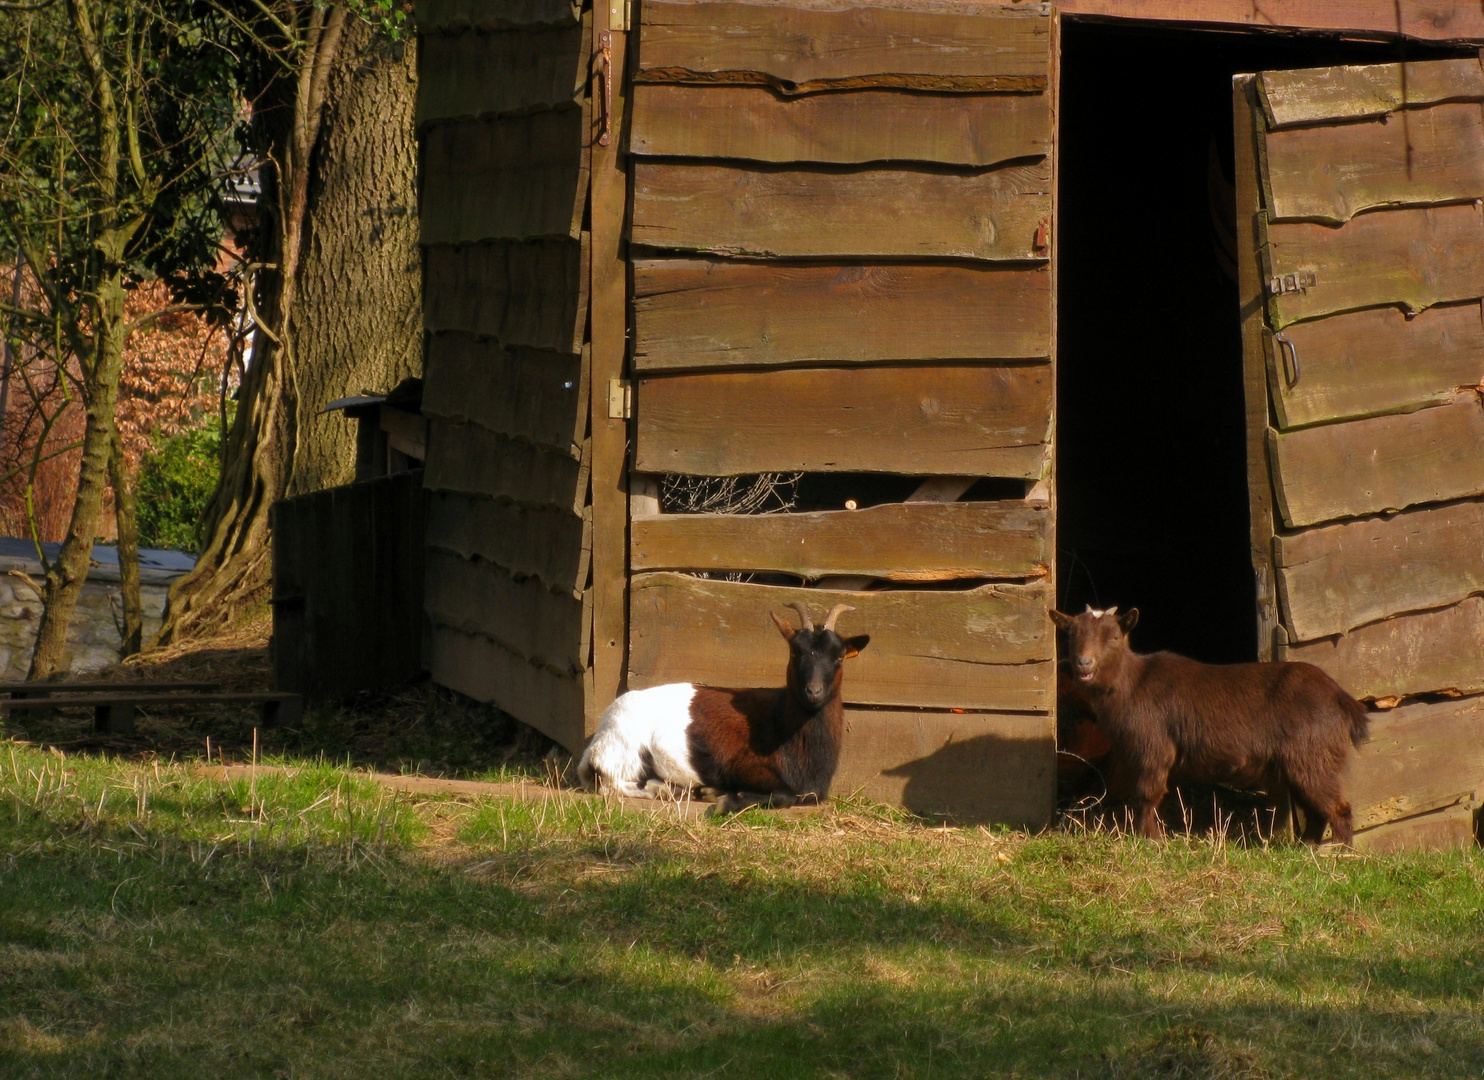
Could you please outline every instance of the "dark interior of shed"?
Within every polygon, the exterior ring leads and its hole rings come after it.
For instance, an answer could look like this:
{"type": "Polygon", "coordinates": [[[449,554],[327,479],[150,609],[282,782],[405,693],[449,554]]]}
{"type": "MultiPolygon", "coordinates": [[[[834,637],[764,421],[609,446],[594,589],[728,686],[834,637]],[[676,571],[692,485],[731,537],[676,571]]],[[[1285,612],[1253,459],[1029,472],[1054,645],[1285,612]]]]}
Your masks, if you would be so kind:
{"type": "Polygon", "coordinates": [[[1064,25],[1059,135],[1057,484],[1059,608],[1076,613],[1085,604],[1140,608],[1141,620],[1132,642],[1137,650],[1171,649],[1209,662],[1256,659],[1255,579],[1250,561],[1242,350],[1234,252],[1232,75],[1240,72],[1443,57],[1455,52],[1329,38],[1069,22],[1064,25]]]}

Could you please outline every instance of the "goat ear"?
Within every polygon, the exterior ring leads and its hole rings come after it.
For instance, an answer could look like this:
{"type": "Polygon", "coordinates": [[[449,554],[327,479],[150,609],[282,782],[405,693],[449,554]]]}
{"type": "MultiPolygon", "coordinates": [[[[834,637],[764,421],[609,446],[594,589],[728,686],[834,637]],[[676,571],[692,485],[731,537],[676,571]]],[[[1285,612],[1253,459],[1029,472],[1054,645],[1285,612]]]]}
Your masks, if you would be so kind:
{"type": "Polygon", "coordinates": [[[1059,628],[1063,630],[1069,629],[1074,622],[1074,618],[1054,609],[1050,611],[1050,616],[1054,624],[1059,628]]]}
{"type": "Polygon", "coordinates": [[[786,641],[792,642],[797,632],[797,628],[793,627],[790,622],[781,617],[776,613],[770,612],[770,616],[782,635],[786,641]]]}
{"type": "Polygon", "coordinates": [[[856,656],[865,649],[870,640],[870,635],[859,635],[851,638],[844,639],[845,651],[843,658],[848,659],[856,656]]]}
{"type": "Polygon", "coordinates": [[[1118,616],[1119,624],[1125,635],[1131,632],[1137,624],[1139,619],[1139,610],[1136,608],[1132,608],[1118,616]]]}

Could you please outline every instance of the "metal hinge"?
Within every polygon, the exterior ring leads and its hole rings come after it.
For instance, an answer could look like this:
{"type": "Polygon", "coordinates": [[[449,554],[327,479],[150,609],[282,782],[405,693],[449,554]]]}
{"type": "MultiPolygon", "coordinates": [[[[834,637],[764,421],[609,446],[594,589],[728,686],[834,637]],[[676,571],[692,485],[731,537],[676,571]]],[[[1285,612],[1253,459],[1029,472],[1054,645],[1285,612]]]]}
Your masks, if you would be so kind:
{"type": "Polygon", "coordinates": [[[609,0],[609,30],[626,31],[630,28],[631,6],[631,0],[609,0]]]}
{"type": "Polygon", "coordinates": [[[1289,274],[1275,275],[1269,278],[1267,288],[1269,295],[1276,296],[1289,293],[1304,293],[1310,288],[1317,285],[1317,274],[1313,271],[1305,270],[1289,274]]]}
{"type": "Polygon", "coordinates": [[[617,378],[609,379],[608,408],[608,415],[610,419],[629,419],[632,415],[633,393],[632,383],[627,380],[617,378]]]}

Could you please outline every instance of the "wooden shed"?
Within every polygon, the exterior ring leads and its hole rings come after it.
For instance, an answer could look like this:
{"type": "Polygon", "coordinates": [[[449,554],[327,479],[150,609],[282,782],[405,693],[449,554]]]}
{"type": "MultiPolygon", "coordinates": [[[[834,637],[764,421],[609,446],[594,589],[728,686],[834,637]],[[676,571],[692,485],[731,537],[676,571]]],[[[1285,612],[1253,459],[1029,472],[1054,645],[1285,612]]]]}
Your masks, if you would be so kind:
{"type": "Polygon", "coordinates": [[[502,708],[576,750],[619,691],[677,679],[722,685],[777,684],[786,654],[765,614],[789,602],[854,605],[841,626],[873,641],[846,671],[847,735],[838,785],[931,813],[1038,826],[1053,813],[1056,737],[1054,604],[1138,605],[1146,616],[1138,647],[1171,647],[1213,661],[1292,656],[1319,664],[1379,711],[1349,781],[1363,844],[1467,843],[1484,765],[1484,451],[1484,69],[1484,9],[1458,0],[634,0],[421,0],[419,110],[426,304],[427,586],[433,678],[502,708]],[[685,512],[673,492],[762,478],[782,513],[685,512]]]}

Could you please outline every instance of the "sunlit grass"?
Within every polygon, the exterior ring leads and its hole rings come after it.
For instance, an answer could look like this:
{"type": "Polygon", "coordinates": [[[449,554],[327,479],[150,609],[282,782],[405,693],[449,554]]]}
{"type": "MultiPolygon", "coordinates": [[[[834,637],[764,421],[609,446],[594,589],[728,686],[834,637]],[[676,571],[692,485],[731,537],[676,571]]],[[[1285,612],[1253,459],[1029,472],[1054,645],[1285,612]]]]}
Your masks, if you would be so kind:
{"type": "Polygon", "coordinates": [[[0,743],[0,1076],[671,1076],[1460,1077],[1484,1072],[1484,859],[1473,853],[1402,857],[1334,856],[1176,838],[1164,846],[1103,836],[934,828],[854,800],[813,816],[688,820],[548,790],[519,801],[400,796],[324,764],[222,785],[180,767],[82,760],[0,743]]]}

